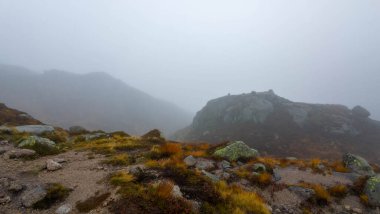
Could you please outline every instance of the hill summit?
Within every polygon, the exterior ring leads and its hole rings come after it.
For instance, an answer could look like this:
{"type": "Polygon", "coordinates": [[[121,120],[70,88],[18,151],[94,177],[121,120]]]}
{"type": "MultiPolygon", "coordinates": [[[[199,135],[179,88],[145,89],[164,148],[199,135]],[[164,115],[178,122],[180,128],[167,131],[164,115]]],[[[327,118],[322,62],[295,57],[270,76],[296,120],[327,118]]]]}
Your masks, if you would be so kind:
{"type": "Polygon", "coordinates": [[[380,154],[378,149],[380,141],[380,122],[370,119],[370,112],[358,105],[352,109],[342,105],[320,104],[310,104],[290,101],[277,95],[271,90],[264,92],[254,92],[238,95],[229,95],[209,101],[205,107],[195,115],[192,125],[176,133],[176,138],[181,140],[219,142],[231,140],[242,140],[266,153],[285,156],[315,157],[336,158],[347,152],[356,152],[372,160],[380,161],[378,158],[380,154]]]}

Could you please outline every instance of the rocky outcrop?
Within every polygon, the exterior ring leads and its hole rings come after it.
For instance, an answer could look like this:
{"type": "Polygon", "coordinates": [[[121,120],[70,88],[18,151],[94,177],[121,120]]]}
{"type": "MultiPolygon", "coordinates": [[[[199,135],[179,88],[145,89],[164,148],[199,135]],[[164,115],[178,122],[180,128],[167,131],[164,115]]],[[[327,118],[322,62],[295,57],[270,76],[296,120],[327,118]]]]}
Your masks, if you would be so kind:
{"type": "Polygon", "coordinates": [[[42,124],[41,122],[33,118],[29,115],[26,113],[7,107],[4,103],[0,103],[0,125],[16,126],[21,125],[35,125],[42,124]]]}
{"type": "Polygon", "coordinates": [[[372,161],[380,162],[380,150],[374,149],[380,142],[380,122],[370,119],[370,113],[363,107],[357,106],[352,109],[342,105],[312,104],[291,101],[277,95],[272,90],[265,92],[254,92],[238,95],[229,95],[209,101],[205,107],[196,114],[191,125],[175,134],[174,139],[188,141],[205,141],[215,143],[219,143],[227,141],[242,140],[248,145],[253,146],[262,152],[274,155],[293,156],[304,158],[312,156],[324,158],[335,158],[349,152],[357,153],[372,161]]]}
{"type": "Polygon", "coordinates": [[[368,201],[370,205],[375,206],[380,206],[380,175],[378,175],[376,176],[370,177],[367,181],[364,191],[365,193],[368,197],[368,201]]]}
{"type": "Polygon", "coordinates": [[[220,157],[225,158],[231,161],[234,161],[243,158],[253,158],[258,156],[259,154],[257,150],[251,148],[241,141],[234,141],[236,142],[231,142],[226,146],[223,148],[219,149],[214,152],[214,155],[220,157]]]}

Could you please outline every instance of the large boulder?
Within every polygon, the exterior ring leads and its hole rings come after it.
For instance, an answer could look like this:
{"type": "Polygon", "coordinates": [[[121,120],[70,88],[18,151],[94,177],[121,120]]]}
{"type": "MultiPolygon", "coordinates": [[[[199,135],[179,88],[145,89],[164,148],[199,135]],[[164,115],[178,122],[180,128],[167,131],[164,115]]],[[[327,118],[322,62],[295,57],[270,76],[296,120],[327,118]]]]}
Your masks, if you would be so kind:
{"type": "Polygon", "coordinates": [[[258,156],[259,154],[257,150],[251,148],[243,142],[241,141],[234,141],[229,143],[226,147],[219,149],[214,152],[214,155],[220,157],[225,158],[231,161],[235,161],[241,158],[253,158],[258,156]]]}
{"type": "Polygon", "coordinates": [[[25,192],[21,198],[22,205],[28,208],[33,206],[35,204],[43,199],[44,199],[47,194],[47,192],[45,188],[41,185],[38,185],[25,192]]]}
{"type": "Polygon", "coordinates": [[[25,125],[23,126],[16,126],[15,129],[19,132],[24,132],[32,134],[41,134],[45,132],[52,132],[54,131],[54,127],[53,126],[45,125],[25,125]]]}
{"type": "Polygon", "coordinates": [[[371,206],[380,206],[380,175],[375,176],[371,177],[370,177],[367,181],[364,191],[365,193],[368,197],[368,201],[371,206]]]}
{"type": "Polygon", "coordinates": [[[375,174],[372,168],[367,161],[363,158],[359,156],[348,153],[343,156],[343,161],[346,167],[352,171],[354,173],[361,175],[372,176],[375,174]]]}
{"type": "Polygon", "coordinates": [[[31,148],[37,145],[38,146],[44,146],[52,148],[55,148],[56,145],[55,142],[52,141],[46,138],[44,138],[36,136],[31,136],[21,141],[18,145],[18,147],[22,148],[26,147],[31,148]]]}

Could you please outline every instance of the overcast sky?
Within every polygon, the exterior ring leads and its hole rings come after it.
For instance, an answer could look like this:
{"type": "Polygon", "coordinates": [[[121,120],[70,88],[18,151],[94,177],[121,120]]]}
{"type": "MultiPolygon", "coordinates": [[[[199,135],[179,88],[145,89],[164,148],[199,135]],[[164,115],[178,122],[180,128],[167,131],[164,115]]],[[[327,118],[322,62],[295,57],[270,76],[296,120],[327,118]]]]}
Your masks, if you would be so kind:
{"type": "Polygon", "coordinates": [[[380,0],[317,0],[313,1],[297,0],[225,0],[43,0],[0,0],[0,63],[19,65],[38,71],[58,69],[79,73],[98,71],[107,72],[131,85],[157,97],[170,101],[192,112],[196,112],[210,99],[230,93],[234,94],[272,89],[279,95],[293,100],[317,103],[341,103],[351,107],[357,104],[361,104],[372,112],[375,118],[380,119],[380,0]]]}

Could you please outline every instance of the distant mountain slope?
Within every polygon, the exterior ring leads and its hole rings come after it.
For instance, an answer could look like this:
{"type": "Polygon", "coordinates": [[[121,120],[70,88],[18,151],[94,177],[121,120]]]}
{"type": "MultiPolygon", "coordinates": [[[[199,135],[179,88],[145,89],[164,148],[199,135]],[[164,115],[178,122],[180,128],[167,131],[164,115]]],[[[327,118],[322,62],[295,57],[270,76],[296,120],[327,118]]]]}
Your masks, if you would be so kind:
{"type": "Polygon", "coordinates": [[[92,73],[84,75],[80,75],[62,71],[48,71],[42,74],[35,73],[23,68],[12,66],[0,65],[0,101],[10,106],[26,112],[46,123],[62,127],[67,127],[75,125],[79,125],[88,129],[117,130],[123,130],[132,134],[142,134],[149,130],[156,128],[160,129],[165,133],[170,133],[188,124],[191,118],[189,114],[173,104],[157,99],[145,93],[127,85],[123,82],[112,77],[105,73],[92,73]]]}
{"type": "Polygon", "coordinates": [[[5,104],[1,103],[0,104],[0,126],[5,125],[13,126],[24,125],[38,125],[42,124],[41,122],[33,118],[29,115],[28,114],[14,109],[8,108],[5,104]]]}
{"type": "Polygon", "coordinates": [[[352,152],[360,154],[374,161],[380,162],[380,122],[369,118],[370,113],[362,107],[358,106],[351,110],[341,105],[330,105],[310,104],[293,102],[278,96],[272,91],[258,93],[254,92],[240,95],[230,95],[209,101],[205,107],[195,115],[192,125],[176,133],[174,138],[190,141],[202,141],[219,142],[229,140],[242,140],[254,147],[269,154],[288,156],[311,157],[340,158],[343,153],[352,152]]]}

